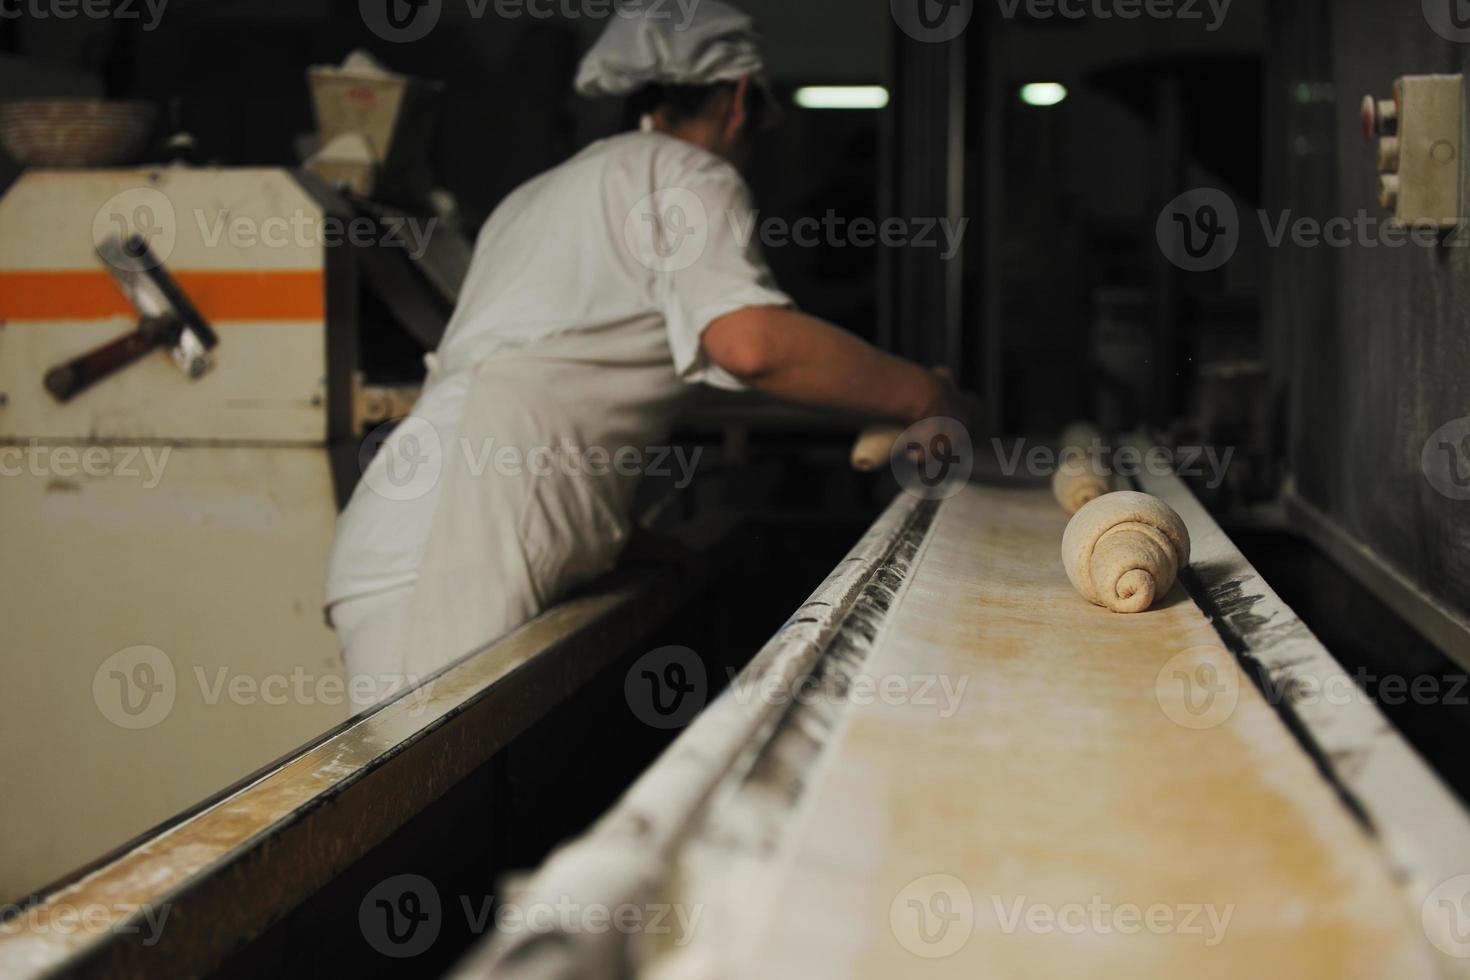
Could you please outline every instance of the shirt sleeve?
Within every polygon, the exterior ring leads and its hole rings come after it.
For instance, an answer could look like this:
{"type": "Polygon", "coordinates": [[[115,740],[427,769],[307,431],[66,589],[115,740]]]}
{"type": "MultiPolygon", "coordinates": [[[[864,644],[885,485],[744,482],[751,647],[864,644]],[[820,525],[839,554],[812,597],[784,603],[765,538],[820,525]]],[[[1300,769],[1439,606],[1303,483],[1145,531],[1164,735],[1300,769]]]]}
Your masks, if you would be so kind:
{"type": "Polygon", "coordinates": [[[731,167],[704,174],[684,187],[667,189],[657,194],[656,219],[650,221],[658,263],[655,286],[658,304],[664,315],[676,372],[687,383],[703,383],[729,390],[741,390],[746,386],[706,357],[700,343],[703,333],[713,321],[744,308],[762,306],[793,307],[792,299],[779,289],[760,249],[757,232],[758,213],[753,210],[749,188],[731,167]]]}

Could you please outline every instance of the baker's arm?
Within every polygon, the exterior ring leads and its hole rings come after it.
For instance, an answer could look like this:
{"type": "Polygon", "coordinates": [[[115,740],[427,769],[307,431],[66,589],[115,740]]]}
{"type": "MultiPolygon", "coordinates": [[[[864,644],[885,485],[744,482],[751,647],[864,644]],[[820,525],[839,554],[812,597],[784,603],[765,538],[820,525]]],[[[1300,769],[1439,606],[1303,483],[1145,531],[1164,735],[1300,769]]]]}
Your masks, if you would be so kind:
{"type": "Polygon", "coordinates": [[[715,363],[752,388],[788,401],[911,423],[934,417],[954,417],[969,425],[974,423],[971,403],[947,377],[884,352],[854,336],[819,319],[786,308],[769,306],[744,308],[714,321],[704,332],[702,342],[705,353],[715,363]]]}

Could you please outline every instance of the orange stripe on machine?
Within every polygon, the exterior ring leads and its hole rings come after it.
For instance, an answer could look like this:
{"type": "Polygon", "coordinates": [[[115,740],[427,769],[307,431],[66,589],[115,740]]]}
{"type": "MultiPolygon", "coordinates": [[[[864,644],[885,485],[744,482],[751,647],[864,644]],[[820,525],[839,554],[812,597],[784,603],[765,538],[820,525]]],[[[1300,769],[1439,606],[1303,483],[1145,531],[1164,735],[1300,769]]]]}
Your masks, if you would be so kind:
{"type": "MultiPolygon", "coordinates": [[[[320,270],[171,271],[175,280],[207,321],[214,322],[243,321],[308,321],[325,319],[324,277],[320,270]]],[[[29,321],[88,320],[137,315],[133,307],[106,271],[0,271],[0,320],[29,321]]]]}

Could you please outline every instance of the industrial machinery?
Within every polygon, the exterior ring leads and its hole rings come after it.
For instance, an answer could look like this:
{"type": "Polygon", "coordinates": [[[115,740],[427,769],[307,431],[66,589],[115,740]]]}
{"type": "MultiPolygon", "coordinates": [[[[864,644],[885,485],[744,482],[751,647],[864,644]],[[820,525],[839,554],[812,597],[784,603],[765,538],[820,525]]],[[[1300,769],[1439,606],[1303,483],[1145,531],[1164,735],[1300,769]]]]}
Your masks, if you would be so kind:
{"type": "Polygon", "coordinates": [[[423,373],[422,354],[438,344],[468,264],[469,250],[442,195],[434,199],[425,149],[440,86],[384,72],[359,58],[346,67],[311,70],[322,137],[360,143],[365,155],[350,172],[313,158],[302,168],[197,167],[176,163],[148,167],[29,169],[0,198],[0,532],[10,573],[0,604],[9,652],[28,667],[6,685],[0,708],[21,743],[44,737],[48,765],[17,769],[0,792],[0,815],[19,841],[47,840],[46,848],[8,848],[0,866],[0,890],[22,895],[163,820],[342,720],[350,712],[334,637],[322,614],[322,584],[337,512],[357,483],[364,434],[408,413],[423,373]],[[152,786],[103,809],[91,806],[98,783],[125,778],[152,786]],[[65,836],[48,832],[59,811],[76,815],[65,836]]]}
{"type": "Polygon", "coordinates": [[[946,500],[902,493],[721,694],[696,717],[717,668],[702,651],[649,645],[655,624],[712,598],[710,572],[730,568],[750,536],[716,524],[690,538],[695,564],[623,572],[267,770],[38,897],[21,932],[0,938],[0,965],[81,975],[309,972],[319,963],[386,963],[429,976],[455,965],[455,976],[1048,976],[1084,966],[1091,975],[1231,976],[1281,969],[1309,976],[1458,976],[1467,949],[1457,916],[1470,889],[1470,816],[1173,475],[1142,473],[1131,480],[1178,511],[1195,543],[1190,565],[1171,594],[1147,615],[1116,616],[1079,598],[1053,554],[1067,518],[1043,484],[986,471],[946,500]],[[605,749],[609,713],[628,708],[647,725],[688,726],[591,829],[558,847],[538,872],[506,881],[492,877],[495,848],[537,832],[514,817],[515,784],[496,763],[555,701],[616,664],[579,713],[602,713],[588,727],[563,712],[549,737],[564,760],[534,783],[543,795],[605,749]],[[106,929],[71,933],[55,926],[68,909],[106,907],[106,929]],[[154,928],[165,910],[181,924],[154,928]]]}
{"type": "Polygon", "coordinates": [[[300,681],[318,687],[337,670],[334,640],[320,613],[321,577],[337,510],[329,443],[348,434],[352,364],[328,350],[351,323],[330,299],[328,281],[342,256],[302,235],[266,245],[272,227],[321,229],[331,214],[288,170],[166,168],[155,170],[27,171],[0,201],[0,523],[9,572],[0,605],[9,652],[28,666],[6,686],[2,709],[18,738],[44,737],[50,764],[14,770],[2,796],[5,823],[19,833],[44,830],[59,807],[78,816],[51,851],[7,850],[6,881],[37,886],[217,789],[221,768],[237,777],[337,721],[346,711],[328,695],[275,706],[275,686],[300,681]],[[102,810],[89,806],[96,786],[123,772],[154,786],[102,810]],[[57,780],[51,766],[64,767],[77,778],[57,780]]]}

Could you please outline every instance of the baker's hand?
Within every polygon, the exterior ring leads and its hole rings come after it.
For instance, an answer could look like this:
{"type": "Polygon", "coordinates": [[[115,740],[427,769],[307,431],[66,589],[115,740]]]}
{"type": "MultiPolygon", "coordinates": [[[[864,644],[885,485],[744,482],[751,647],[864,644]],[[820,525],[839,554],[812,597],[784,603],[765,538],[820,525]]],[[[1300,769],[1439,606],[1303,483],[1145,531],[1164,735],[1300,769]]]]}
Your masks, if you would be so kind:
{"type": "Polygon", "coordinates": [[[933,420],[954,419],[964,427],[972,442],[980,438],[984,431],[983,410],[979,399],[956,385],[950,372],[945,367],[933,368],[934,391],[922,417],[917,423],[919,427],[940,430],[943,426],[933,420]]]}

